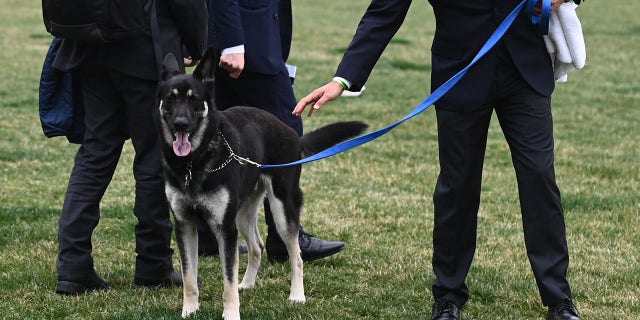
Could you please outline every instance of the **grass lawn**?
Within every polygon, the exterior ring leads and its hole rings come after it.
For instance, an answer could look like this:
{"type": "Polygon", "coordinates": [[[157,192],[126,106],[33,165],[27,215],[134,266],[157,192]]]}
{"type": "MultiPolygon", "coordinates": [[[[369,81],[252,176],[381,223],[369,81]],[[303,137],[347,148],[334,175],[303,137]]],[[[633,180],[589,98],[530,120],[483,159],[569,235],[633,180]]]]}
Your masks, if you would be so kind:
{"type": "MultiPolygon", "coordinates": [[[[287,304],[289,265],[270,264],[264,259],[256,290],[241,293],[241,312],[244,319],[427,319],[432,302],[430,287],[434,278],[431,268],[432,193],[438,171],[435,114],[431,109],[371,143],[341,155],[304,166],[302,185],[307,197],[303,225],[314,235],[346,242],[349,248],[336,256],[305,265],[306,305],[287,304]]],[[[133,286],[134,261],[132,147],[127,143],[120,165],[101,205],[102,218],[93,238],[95,269],[115,285],[112,290],[72,298],[55,295],[58,217],[77,145],[68,144],[64,138],[45,139],[38,118],[38,83],[43,60],[51,38],[43,28],[39,1],[0,0],[0,289],[0,313],[3,319],[180,319],[182,289],[141,290],[133,286]]],[[[639,1],[588,1],[578,8],[588,48],[587,68],[569,75],[569,82],[557,85],[553,103],[555,127],[557,180],[563,196],[571,258],[569,277],[578,307],[584,319],[640,319],[640,208],[638,192],[640,188],[640,83],[638,79],[640,43],[639,1]]],[[[472,295],[463,312],[464,319],[544,319],[546,309],[542,306],[525,252],[515,178],[507,145],[495,120],[489,132],[476,255],[467,281],[472,295]]],[[[339,99],[305,120],[307,130],[338,120],[363,119],[375,130],[401,119],[429,93],[430,49],[434,20],[427,1],[414,1],[408,18],[373,71],[362,97],[339,99]]],[[[294,0],[294,42],[289,63],[299,66],[295,86],[298,99],[330,79],[369,1],[294,0]]],[[[222,287],[219,261],[213,258],[201,259],[201,309],[192,319],[220,318],[222,287]]]]}

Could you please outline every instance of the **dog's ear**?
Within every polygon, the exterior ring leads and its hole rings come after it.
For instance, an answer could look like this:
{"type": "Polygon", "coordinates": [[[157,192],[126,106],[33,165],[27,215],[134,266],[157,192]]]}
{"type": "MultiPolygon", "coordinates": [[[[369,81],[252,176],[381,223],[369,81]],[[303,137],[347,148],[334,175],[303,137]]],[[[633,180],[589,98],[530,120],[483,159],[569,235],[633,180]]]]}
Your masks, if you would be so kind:
{"type": "Polygon", "coordinates": [[[194,77],[200,80],[205,80],[214,78],[214,72],[216,65],[216,58],[214,52],[213,47],[209,46],[193,73],[194,77]]]}
{"type": "Polygon", "coordinates": [[[172,53],[168,53],[165,58],[163,63],[162,80],[166,81],[168,79],[174,76],[178,75],[182,73],[175,57],[172,53]]]}

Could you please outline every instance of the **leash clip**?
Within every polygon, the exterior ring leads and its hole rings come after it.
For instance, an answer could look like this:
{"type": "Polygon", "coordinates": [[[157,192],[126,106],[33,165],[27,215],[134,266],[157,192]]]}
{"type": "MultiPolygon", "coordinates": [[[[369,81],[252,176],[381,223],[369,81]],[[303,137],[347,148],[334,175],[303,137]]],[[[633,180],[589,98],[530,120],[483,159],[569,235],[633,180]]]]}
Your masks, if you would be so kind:
{"type": "Polygon", "coordinates": [[[239,156],[234,153],[233,156],[236,161],[241,165],[245,165],[250,164],[256,166],[257,168],[261,168],[262,166],[262,165],[249,159],[250,158],[244,158],[239,156]]]}

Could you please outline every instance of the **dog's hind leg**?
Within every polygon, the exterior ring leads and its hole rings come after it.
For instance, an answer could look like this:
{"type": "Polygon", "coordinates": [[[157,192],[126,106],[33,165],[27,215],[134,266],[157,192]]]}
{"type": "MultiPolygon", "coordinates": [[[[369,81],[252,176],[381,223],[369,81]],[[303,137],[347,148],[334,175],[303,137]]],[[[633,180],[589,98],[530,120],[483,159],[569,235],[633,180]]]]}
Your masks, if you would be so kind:
{"type": "Polygon", "coordinates": [[[244,275],[242,281],[239,285],[239,290],[251,289],[255,287],[257,275],[260,267],[262,251],[264,247],[257,225],[258,217],[258,209],[264,198],[264,192],[259,184],[258,189],[245,201],[245,205],[240,209],[236,218],[236,224],[239,231],[247,242],[248,250],[248,264],[244,275]]]}
{"type": "Polygon", "coordinates": [[[291,284],[289,301],[296,303],[304,303],[306,300],[304,293],[303,274],[303,262],[299,245],[299,216],[301,208],[302,191],[298,188],[294,189],[300,201],[294,201],[295,198],[293,194],[286,192],[283,198],[287,200],[283,201],[274,193],[273,186],[267,190],[270,207],[278,233],[285,245],[287,249],[291,266],[291,284]]]}
{"type": "Polygon", "coordinates": [[[197,281],[198,267],[198,256],[196,222],[191,219],[189,221],[179,214],[174,214],[176,222],[176,237],[181,258],[181,262],[183,282],[183,300],[182,317],[184,318],[196,312],[199,308],[199,293],[197,281]]]}

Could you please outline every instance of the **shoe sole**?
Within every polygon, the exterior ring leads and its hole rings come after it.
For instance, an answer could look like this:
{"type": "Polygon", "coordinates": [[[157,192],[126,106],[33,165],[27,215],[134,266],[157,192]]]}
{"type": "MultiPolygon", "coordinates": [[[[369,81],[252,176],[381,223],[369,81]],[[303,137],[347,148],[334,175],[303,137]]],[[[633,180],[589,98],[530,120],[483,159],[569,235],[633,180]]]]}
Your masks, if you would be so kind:
{"type": "Polygon", "coordinates": [[[144,288],[153,289],[169,287],[181,287],[183,283],[167,279],[159,281],[153,280],[143,280],[135,279],[134,281],[134,285],[138,288],[144,288]]]}
{"type": "Polygon", "coordinates": [[[76,282],[66,281],[58,281],[55,292],[56,294],[73,296],[76,295],[80,295],[88,292],[95,291],[106,290],[110,287],[103,287],[89,288],[82,284],[76,282]]]}

